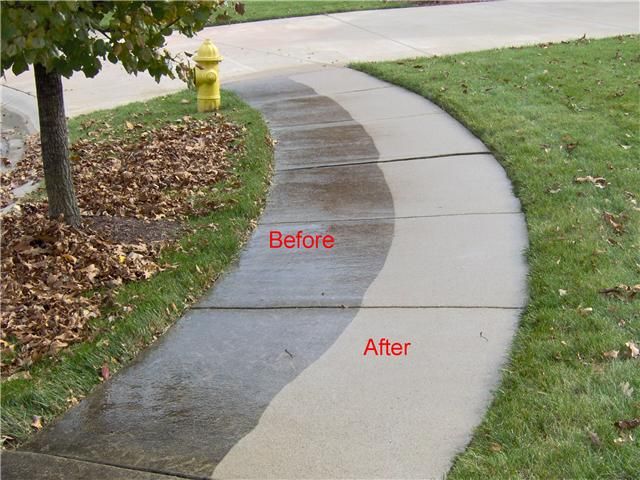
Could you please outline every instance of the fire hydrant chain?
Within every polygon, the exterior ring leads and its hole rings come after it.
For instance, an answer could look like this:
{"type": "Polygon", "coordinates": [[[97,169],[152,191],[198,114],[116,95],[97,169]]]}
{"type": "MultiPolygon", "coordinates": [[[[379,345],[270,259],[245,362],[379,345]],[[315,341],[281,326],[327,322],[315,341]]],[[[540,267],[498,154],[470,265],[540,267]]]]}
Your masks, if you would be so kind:
{"type": "Polygon", "coordinates": [[[220,108],[221,99],[220,94],[220,80],[218,70],[218,66],[223,58],[216,47],[208,38],[200,47],[193,58],[196,63],[194,71],[195,79],[195,84],[197,91],[197,108],[198,112],[205,112],[217,110],[220,108]]]}

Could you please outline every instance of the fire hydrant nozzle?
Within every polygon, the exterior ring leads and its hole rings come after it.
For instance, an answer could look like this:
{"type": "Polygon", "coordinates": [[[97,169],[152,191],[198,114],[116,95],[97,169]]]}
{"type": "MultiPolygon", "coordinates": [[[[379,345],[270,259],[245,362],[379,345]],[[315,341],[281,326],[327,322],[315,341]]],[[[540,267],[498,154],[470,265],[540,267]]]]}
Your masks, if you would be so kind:
{"type": "Polygon", "coordinates": [[[193,58],[197,65],[194,70],[195,76],[195,84],[197,91],[197,108],[198,112],[204,112],[218,110],[220,107],[220,81],[218,71],[218,64],[223,60],[217,48],[208,38],[200,47],[193,58]]]}

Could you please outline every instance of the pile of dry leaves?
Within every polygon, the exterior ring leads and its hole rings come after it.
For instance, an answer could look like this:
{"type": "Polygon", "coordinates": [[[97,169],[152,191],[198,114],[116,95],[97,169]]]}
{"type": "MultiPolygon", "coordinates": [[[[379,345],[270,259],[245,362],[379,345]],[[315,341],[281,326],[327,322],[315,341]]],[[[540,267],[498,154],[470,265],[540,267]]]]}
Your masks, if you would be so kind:
{"type": "MultiPolygon", "coordinates": [[[[2,216],[1,277],[2,374],[10,374],[44,355],[54,354],[74,342],[85,339],[88,334],[87,321],[97,316],[105,298],[111,298],[112,290],[127,281],[148,278],[162,268],[155,262],[163,243],[151,241],[147,231],[176,230],[176,222],[157,219],[177,219],[217,206],[193,200],[203,197],[208,187],[231,176],[228,152],[238,148],[236,141],[242,132],[241,127],[214,118],[204,121],[186,117],[180,122],[142,133],[139,139],[125,142],[121,140],[81,141],[72,146],[73,174],[84,226],[78,230],[46,217],[47,207],[45,202],[18,205],[2,216]]],[[[14,171],[3,173],[3,184],[41,177],[41,164],[38,142],[30,140],[25,157],[14,171]]],[[[9,202],[11,197],[6,195],[1,200],[9,202]]]]}

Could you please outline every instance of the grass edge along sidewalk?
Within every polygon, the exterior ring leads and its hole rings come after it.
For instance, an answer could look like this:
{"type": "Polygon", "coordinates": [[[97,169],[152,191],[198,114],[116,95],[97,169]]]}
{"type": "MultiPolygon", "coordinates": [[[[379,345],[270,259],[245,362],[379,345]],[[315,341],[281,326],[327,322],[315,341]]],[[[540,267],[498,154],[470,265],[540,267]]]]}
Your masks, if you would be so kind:
{"type": "MultiPolygon", "coordinates": [[[[83,398],[101,379],[101,368],[106,362],[112,374],[125,365],[169,328],[233,261],[253,228],[264,205],[272,169],[273,149],[268,129],[260,113],[251,108],[232,93],[223,90],[223,119],[247,127],[241,139],[244,148],[232,158],[235,172],[233,185],[213,185],[212,195],[225,206],[203,217],[189,219],[186,226],[190,231],[179,237],[175,245],[164,250],[159,259],[160,263],[176,266],[159,273],[147,280],[129,283],[120,288],[115,300],[118,304],[135,307],[113,324],[108,321],[108,311],[91,324],[93,338],[63,350],[55,359],[47,358],[35,362],[28,371],[2,383],[2,434],[8,446],[24,442],[34,430],[34,417],[41,417],[35,425],[46,424],[83,398]]],[[[70,137],[72,141],[87,133],[81,128],[88,123],[102,124],[107,122],[126,136],[177,120],[186,115],[203,119],[205,114],[196,114],[194,93],[188,91],[75,117],[69,121],[70,137]],[[131,131],[125,126],[133,118],[142,128],[131,131]]]]}
{"type": "Polygon", "coordinates": [[[640,468],[639,442],[640,392],[640,362],[637,347],[640,342],[640,171],[638,160],[640,149],[640,50],[637,35],[598,40],[583,40],[448,56],[352,65],[357,69],[413,91],[433,101],[462,122],[488,146],[506,170],[526,216],[530,245],[528,249],[530,302],[523,316],[498,393],[466,451],[458,456],[448,478],[636,478],[640,468]]]}
{"type": "Polygon", "coordinates": [[[210,22],[210,26],[261,21],[275,19],[329,14],[356,11],[372,10],[418,6],[409,1],[395,0],[390,1],[382,0],[253,0],[242,1],[244,13],[240,14],[232,8],[228,8],[226,14],[219,17],[213,17],[210,22]]]}

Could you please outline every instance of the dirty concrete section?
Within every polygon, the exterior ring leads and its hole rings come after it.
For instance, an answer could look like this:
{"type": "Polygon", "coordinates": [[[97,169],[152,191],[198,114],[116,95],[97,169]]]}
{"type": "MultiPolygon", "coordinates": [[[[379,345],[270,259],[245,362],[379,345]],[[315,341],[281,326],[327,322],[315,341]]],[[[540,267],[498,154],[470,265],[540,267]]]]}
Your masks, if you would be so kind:
{"type": "Polygon", "coordinates": [[[98,479],[121,480],[177,480],[179,477],[132,469],[128,469],[101,463],[95,463],[72,459],[28,452],[3,451],[1,455],[2,469],[2,479],[7,480],[77,480],[98,479]]]}

